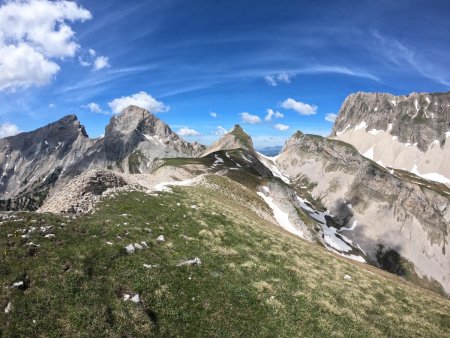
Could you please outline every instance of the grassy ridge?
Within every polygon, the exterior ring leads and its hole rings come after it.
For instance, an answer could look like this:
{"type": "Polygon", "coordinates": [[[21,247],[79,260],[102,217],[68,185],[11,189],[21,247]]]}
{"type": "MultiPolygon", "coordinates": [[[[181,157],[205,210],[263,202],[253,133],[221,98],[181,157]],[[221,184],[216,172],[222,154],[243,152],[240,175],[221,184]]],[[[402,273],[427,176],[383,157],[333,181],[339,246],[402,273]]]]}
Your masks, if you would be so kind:
{"type": "Polygon", "coordinates": [[[0,322],[1,336],[71,336],[83,334],[90,336],[194,336],[231,337],[292,336],[343,337],[410,336],[443,337],[450,331],[450,302],[430,292],[413,286],[375,268],[356,265],[282,231],[258,217],[239,203],[206,187],[186,187],[156,196],[134,193],[121,194],[103,202],[96,213],[72,220],[57,216],[28,213],[20,214],[21,221],[9,221],[0,225],[0,280],[2,284],[0,322]],[[127,244],[144,241],[150,246],[129,256],[124,249],[127,244]],[[203,264],[198,267],[177,267],[178,262],[199,256],[203,264]],[[15,230],[31,226],[38,228],[26,240],[15,230]],[[48,232],[56,236],[52,239],[46,238],[37,230],[43,225],[54,225],[48,232]],[[123,294],[140,294],[140,303],[123,300],[123,294]],[[18,280],[26,280],[27,290],[8,287],[18,280]],[[160,235],[166,236],[166,242],[158,243],[154,240],[160,235]],[[3,310],[10,301],[12,310],[6,315],[3,310]],[[152,269],[144,268],[143,264],[158,265],[152,269]],[[36,248],[26,246],[30,242],[41,245],[36,248]],[[343,279],[346,274],[352,277],[350,281],[343,279]]]}

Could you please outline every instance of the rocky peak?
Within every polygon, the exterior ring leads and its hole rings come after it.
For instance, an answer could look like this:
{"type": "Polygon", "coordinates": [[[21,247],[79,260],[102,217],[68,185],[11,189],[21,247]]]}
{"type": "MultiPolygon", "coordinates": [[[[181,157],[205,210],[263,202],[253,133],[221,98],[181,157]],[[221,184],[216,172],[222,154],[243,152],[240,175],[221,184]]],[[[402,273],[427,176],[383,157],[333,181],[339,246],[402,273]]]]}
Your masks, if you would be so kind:
{"type": "Polygon", "coordinates": [[[420,150],[426,151],[431,143],[437,140],[442,146],[446,140],[446,134],[450,129],[450,93],[413,93],[407,96],[396,96],[384,93],[368,93],[358,92],[347,97],[340,110],[332,131],[332,136],[336,136],[343,132],[357,128],[363,128],[367,131],[374,130],[388,131],[392,135],[397,137],[400,142],[405,143],[416,144],[420,150]]]}
{"type": "Polygon", "coordinates": [[[202,155],[204,156],[213,152],[219,151],[220,150],[243,149],[247,150],[251,152],[254,152],[253,142],[250,136],[244,131],[240,125],[235,125],[233,129],[227,134],[223,136],[206,150],[202,155]]]}
{"type": "Polygon", "coordinates": [[[341,141],[325,138],[321,136],[309,134],[305,134],[297,130],[286,142],[281,154],[288,153],[306,154],[311,153],[318,157],[326,158],[331,161],[344,163],[348,166],[357,167],[365,160],[359,153],[356,148],[349,144],[341,141]]]}
{"type": "Polygon", "coordinates": [[[135,131],[137,131],[148,134],[157,134],[163,136],[173,133],[168,126],[148,111],[142,108],[132,105],[130,105],[119,114],[112,117],[110,123],[106,126],[105,137],[109,134],[119,133],[123,135],[127,135],[131,134],[135,131]]]}
{"type": "Polygon", "coordinates": [[[0,151],[7,151],[22,150],[26,153],[34,152],[41,148],[55,147],[64,144],[71,144],[80,136],[87,139],[88,136],[83,125],[81,125],[76,115],[67,115],[59,120],[30,132],[25,132],[18,135],[8,137],[0,140],[0,151]]]}

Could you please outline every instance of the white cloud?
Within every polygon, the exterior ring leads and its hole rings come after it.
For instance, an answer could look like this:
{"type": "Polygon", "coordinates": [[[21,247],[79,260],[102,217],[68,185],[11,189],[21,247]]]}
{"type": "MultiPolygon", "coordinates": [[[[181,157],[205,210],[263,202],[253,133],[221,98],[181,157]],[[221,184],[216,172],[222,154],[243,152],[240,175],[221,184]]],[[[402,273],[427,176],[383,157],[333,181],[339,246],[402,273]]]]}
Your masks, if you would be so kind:
{"type": "Polygon", "coordinates": [[[109,68],[110,66],[108,57],[103,56],[99,56],[95,58],[94,65],[94,70],[100,70],[104,68],[109,68]]]}
{"type": "Polygon", "coordinates": [[[5,137],[12,136],[13,136],[21,132],[19,128],[14,124],[8,123],[2,123],[4,124],[0,124],[0,139],[5,137]]]}
{"type": "Polygon", "coordinates": [[[191,129],[187,127],[183,127],[178,130],[177,134],[184,137],[187,136],[199,136],[200,134],[199,132],[193,129],[191,129]]]}
{"type": "Polygon", "coordinates": [[[112,109],[113,113],[119,113],[128,106],[133,105],[143,108],[153,113],[166,112],[171,108],[162,102],[157,100],[150,95],[144,91],[142,91],[137,93],[130,96],[125,96],[115,99],[108,103],[109,107],[112,109]]]}
{"type": "Polygon", "coordinates": [[[32,85],[41,86],[49,83],[58,72],[60,69],[59,65],[54,62],[47,59],[41,54],[31,47],[26,44],[22,43],[15,45],[2,46],[0,42],[0,90],[11,89],[24,88],[32,86],[32,85]]]}
{"type": "Polygon", "coordinates": [[[280,124],[276,124],[275,123],[274,128],[280,131],[285,131],[289,129],[289,126],[288,125],[280,124]]]}
{"type": "Polygon", "coordinates": [[[247,112],[244,112],[240,114],[241,118],[242,118],[243,122],[251,124],[257,124],[261,123],[261,121],[260,117],[256,115],[252,115],[247,112]]]}
{"type": "Polygon", "coordinates": [[[27,0],[23,1],[9,1],[0,6],[0,90],[24,88],[35,85],[40,86],[49,83],[61,68],[54,60],[74,56],[80,46],[74,40],[74,32],[66,22],[84,21],[92,18],[91,13],[74,2],[70,1],[27,0]]]}
{"type": "Polygon", "coordinates": [[[210,112],[210,116],[214,118],[217,118],[217,113],[215,112],[210,112]]]}
{"type": "Polygon", "coordinates": [[[302,102],[297,101],[291,98],[289,98],[282,102],[280,106],[286,109],[291,109],[297,112],[302,115],[313,115],[317,113],[317,111],[318,107],[314,105],[310,105],[302,102]]]}
{"type": "Polygon", "coordinates": [[[326,115],[325,120],[329,122],[334,123],[336,121],[337,115],[338,114],[330,113],[326,115]]]}
{"type": "Polygon", "coordinates": [[[88,51],[83,53],[83,55],[78,57],[79,62],[83,67],[87,67],[92,66],[92,69],[96,71],[100,70],[104,68],[108,68],[110,67],[109,58],[105,56],[97,56],[97,52],[93,49],[89,49],[88,51]]]}
{"type": "Polygon", "coordinates": [[[215,135],[220,136],[222,136],[228,133],[228,131],[224,128],[222,126],[218,126],[212,133],[215,135]]]}
{"type": "Polygon", "coordinates": [[[102,113],[102,109],[101,108],[97,103],[92,102],[82,107],[89,109],[91,112],[96,113],[102,113]]]}
{"type": "Polygon", "coordinates": [[[286,73],[288,72],[282,72],[277,74],[271,75],[266,75],[264,78],[268,85],[273,86],[277,86],[279,82],[289,83],[291,82],[291,78],[294,76],[291,74],[286,73]]]}
{"type": "Polygon", "coordinates": [[[277,79],[279,82],[290,83],[293,76],[285,72],[284,72],[277,74],[277,79]]]}
{"type": "Polygon", "coordinates": [[[266,75],[264,78],[268,85],[273,86],[277,86],[277,83],[275,77],[272,75],[266,75]]]}
{"type": "Polygon", "coordinates": [[[283,118],[284,116],[283,114],[277,111],[276,112],[271,109],[267,109],[267,114],[264,120],[268,122],[272,120],[272,118],[283,118]]]}
{"type": "Polygon", "coordinates": [[[49,106],[49,108],[54,108],[57,106],[55,104],[51,103],[47,106],[49,106]]]}

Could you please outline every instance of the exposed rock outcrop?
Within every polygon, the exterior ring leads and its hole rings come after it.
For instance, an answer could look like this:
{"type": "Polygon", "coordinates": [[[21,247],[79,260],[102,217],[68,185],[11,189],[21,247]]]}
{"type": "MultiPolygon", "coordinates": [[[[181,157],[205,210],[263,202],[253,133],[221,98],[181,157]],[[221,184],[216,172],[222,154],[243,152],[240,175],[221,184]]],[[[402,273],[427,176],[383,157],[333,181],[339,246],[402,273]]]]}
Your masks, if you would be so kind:
{"type": "Polygon", "coordinates": [[[93,169],[110,169],[131,174],[150,172],[154,161],[159,158],[178,157],[194,157],[204,151],[205,147],[196,143],[192,144],[183,140],[170,129],[166,124],[144,109],[134,106],[129,106],[120,114],[113,116],[105,131],[104,137],[97,139],[90,139],[75,115],[70,115],[37,130],[2,139],[0,141],[0,208],[4,210],[19,210],[23,209],[34,210],[40,206],[45,198],[52,195],[55,187],[64,185],[76,176],[93,169]]]}
{"type": "Polygon", "coordinates": [[[450,259],[447,247],[449,241],[450,215],[450,189],[444,185],[430,182],[411,174],[405,175],[400,171],[391,171],[362,156],[354,147],[343,142],[312,135],[307,135],[297,132],[287,143],[276,161],[279,168],[289,175],[293,183],[299,187],[307,187],[314,198],[320,201],[332,214],[335,227],[360,246],[370,259],[375,263],[379,263],[379,245],[394,250],[414,265],[414,270],[420,276],[426,276],[439,282],[450,293],[450,259]]]}
{"type": "Polygon", "coordinates": [[[357,93],[348,96],[341,108],[332,131],[332,137],[354,145],[365,156],[383,165],[411,171],[427,178],[450,184],[450,167],[446,164],[450,162],[450,111],[450,93],[437,93],[433,94],[421,93],[414,93],[408,96],[396,96],[388,94],[374,93],[357,93]]]}
{"type": "MultiPolygon", "coordinates": [[[[63,188],[46,201],[44,205],[38,210],[41,212],[64,213],[83,213],[91,211],[95,204],[106,191],[110,192],[115,189],[127,186],[128,182],[118,173],[107,170],[90,170],[74,178],[63,188]]],[[[135,185],[129,188],[138,189],[143,189],[135,185]]]]}

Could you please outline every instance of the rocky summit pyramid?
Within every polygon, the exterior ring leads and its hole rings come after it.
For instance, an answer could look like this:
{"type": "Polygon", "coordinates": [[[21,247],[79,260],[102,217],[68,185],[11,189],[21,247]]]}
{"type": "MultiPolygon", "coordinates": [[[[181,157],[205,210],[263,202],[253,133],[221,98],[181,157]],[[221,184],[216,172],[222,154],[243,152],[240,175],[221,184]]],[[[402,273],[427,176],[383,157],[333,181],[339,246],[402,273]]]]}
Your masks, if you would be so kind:
{"type": "Polygon", "coordinates": [[[212,153],[216,151],[223,150],[239,149],[239,148],[254,152],[253,142],[250,136],[244,131],[240,125],[235,125],[231,131],[223,136],[209,147],[202,153],[202,156],[212,153]]]}

